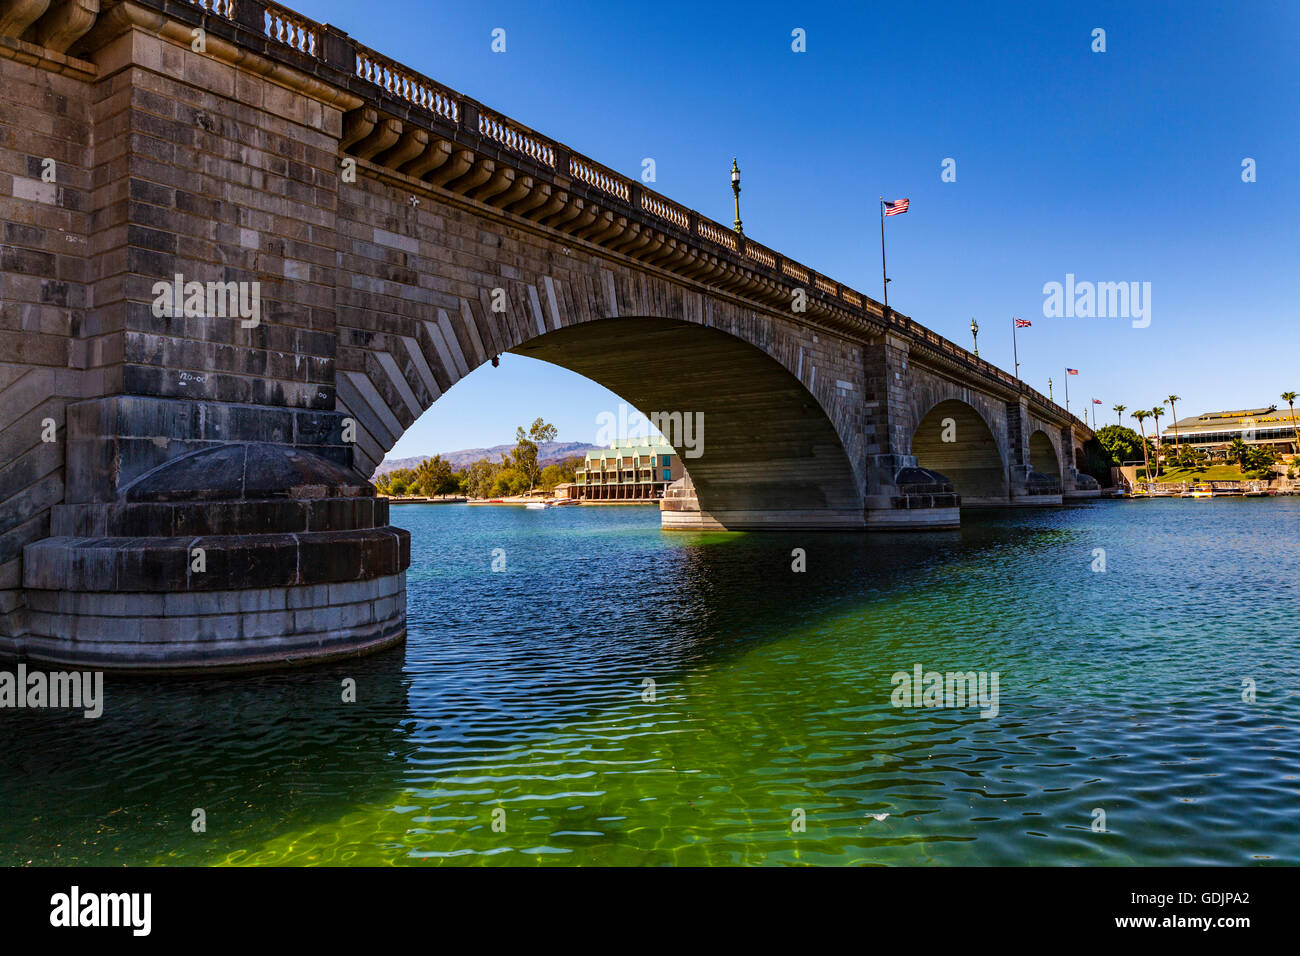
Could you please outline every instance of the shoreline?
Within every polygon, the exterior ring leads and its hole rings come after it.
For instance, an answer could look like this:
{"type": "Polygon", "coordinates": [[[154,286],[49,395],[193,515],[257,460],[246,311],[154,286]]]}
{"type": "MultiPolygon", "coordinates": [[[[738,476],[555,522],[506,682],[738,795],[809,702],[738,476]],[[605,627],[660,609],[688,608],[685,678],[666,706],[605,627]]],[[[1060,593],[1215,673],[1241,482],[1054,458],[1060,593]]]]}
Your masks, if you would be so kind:
{"type": "Polygon", "coordinates": [[[550,498],[515,496],[499,499],[471,499],[463,496],[442,498],[430,498],[418,496],[402,497],[379,496],[393,505],[412,504],[464,504],[472,506],[522,506],[545,503],[552,507],[589,506],[658,506],[660,499],[628,500],[595,500],[559,499],[562,503],[556,504],[557,499],[550,498]]]}

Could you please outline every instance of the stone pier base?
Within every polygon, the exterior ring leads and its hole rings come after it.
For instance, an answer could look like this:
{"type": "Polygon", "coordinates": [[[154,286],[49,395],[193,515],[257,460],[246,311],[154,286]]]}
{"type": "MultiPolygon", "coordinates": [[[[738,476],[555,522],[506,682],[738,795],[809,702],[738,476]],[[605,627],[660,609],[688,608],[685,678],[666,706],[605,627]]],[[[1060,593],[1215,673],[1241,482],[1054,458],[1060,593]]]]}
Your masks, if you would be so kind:
{"type": "Polygon", "coordinates": [[[945,506],[909,509],[887,509],[867,510],[866,515],[866,526],[868,530],[883,531],[905,531],[949,530],[960,528],[960,507],[945,506]]]}
{"type": "Polygon", "coordinates": [[[290,587],[168,593],[125,593],[28,590],[29,632],[23,639],[23,658],[50,665],[141,672],[230,670],[306,664],[372,652],[400,643],[405,637],[405,572],[368,580],[290,587]]]}
{"type": "Polygon", "coordinates": [[[952,529],[960,526],[960,508],[965,502],[955,491],[951,482],[946,476],[933,470],[919,467],[913,455],[877,455],[870,460],[868,471],[868,492],[865,511],[866,527],[870,530],[933,530],[952,529]]]}
{"type": "MultiPolygon", "coordinates": [[[[409,564],[409,533],[388,525],[388,503],[354,470],[330,457],[327,445],[314,450],[262,441],[194,442],[195,448],[154,466],[135,449],[113,456],[117,467],[86,470],[97,482],[82,489],[83,500],[51,508],[51,535],[24,548],[25,632],[0,641],[0,653],[49,664],[137,672],[246,669],[301,664],[367,653],[401,642],[405,635],[405,570],[409,564]]],[[[183,427],[176,427],[170,440],[193,441],[183,427]]],[[[77,439],[78,447],[96,448],[96,438],[77,439]]]]}

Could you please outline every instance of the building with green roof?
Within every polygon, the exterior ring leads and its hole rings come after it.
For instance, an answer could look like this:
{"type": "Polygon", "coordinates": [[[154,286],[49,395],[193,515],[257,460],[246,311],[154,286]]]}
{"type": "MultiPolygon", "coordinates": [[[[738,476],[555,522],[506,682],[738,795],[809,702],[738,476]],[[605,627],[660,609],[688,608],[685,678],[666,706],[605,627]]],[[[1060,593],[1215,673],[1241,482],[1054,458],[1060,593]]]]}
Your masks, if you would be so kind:
{"type": "Polygon", "coordinates": [[[574,483],[567,489],[570,497],[585,501],[655,501],[663,497],[667,486],[685,475],[680,456],[666,443],[644,438],[619,440],[608,448],[589,451],[582,466],[576,470],[574,483]]]}

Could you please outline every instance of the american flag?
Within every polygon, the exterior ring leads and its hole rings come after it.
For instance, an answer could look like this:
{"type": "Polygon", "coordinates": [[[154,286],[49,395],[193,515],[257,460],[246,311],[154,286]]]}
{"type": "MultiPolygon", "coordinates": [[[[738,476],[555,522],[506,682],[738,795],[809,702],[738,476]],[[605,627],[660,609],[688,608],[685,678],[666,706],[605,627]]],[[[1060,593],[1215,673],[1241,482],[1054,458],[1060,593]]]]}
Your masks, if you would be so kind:
{"type": "Polygon", "coordinates": [[[1066,371],[1068,375],[1077,375],[1079,374],[1077,369],[1067,368],[1066,367],[1066,371]]]}
{"type": "Polygon", "coordinates": [[[885,201],[885,216],[890,216],[905,213],[908,211],[910,200],[906,198],[894,201],[885,201]]]}
{"type": "Polygon", "coordinates": [[[1022,328],[1031,327],[1032,325],[1031,321],[1017,318],[1015,320],[1015,328],[1022,328]]]}
{"type": "Polygon", "coordinates": [[[1095,398],[1091,400],[1093,404],[1102,404],[1104,403],[1100,400],[1095,398]]]}

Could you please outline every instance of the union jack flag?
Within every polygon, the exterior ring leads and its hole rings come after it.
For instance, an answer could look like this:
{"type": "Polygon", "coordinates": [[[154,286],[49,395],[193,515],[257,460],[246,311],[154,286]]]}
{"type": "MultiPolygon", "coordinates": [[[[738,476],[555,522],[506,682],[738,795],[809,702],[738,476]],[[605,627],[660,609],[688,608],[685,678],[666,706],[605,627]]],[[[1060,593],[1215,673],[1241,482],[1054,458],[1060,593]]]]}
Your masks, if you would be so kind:
{"type": "Polygon", "coordinates": [[[1013,321],[1015,321],[1015,328],[1022,328],[1031,327],[1032,325],[1031,321],[1017,318],[1013,321]]]}
{"type": "Polygon", "coordinates": [[[894,201],[884,201],[885,209],[884,216],[890,216],[905,213],[908,211],[910,200],[906,198],[894,201]]]}
{"type": "Polygon", "coordinates": [[[1102,404],[1104,403],[1100,400],[1095,398],[1091,400],[1093,404],[1102,404]]]}

